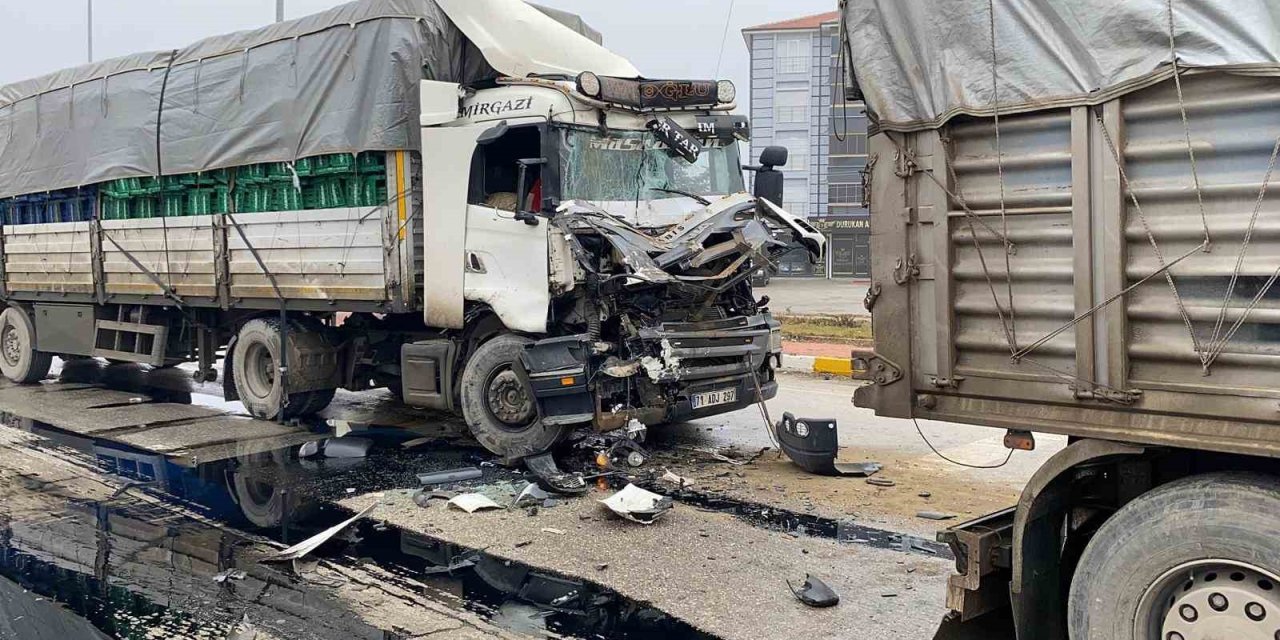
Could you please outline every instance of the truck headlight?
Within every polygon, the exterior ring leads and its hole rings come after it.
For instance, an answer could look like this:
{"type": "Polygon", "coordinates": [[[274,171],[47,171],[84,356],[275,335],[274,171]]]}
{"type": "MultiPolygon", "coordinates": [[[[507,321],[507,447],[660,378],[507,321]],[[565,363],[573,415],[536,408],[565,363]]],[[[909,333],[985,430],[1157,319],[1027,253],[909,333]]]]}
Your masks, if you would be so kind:
{"type": "Polygon", "coordinates": [[[782,353],[782,332],[780,328],[771,329],[770,335],[769,348],[770,353],[782,353]]]}

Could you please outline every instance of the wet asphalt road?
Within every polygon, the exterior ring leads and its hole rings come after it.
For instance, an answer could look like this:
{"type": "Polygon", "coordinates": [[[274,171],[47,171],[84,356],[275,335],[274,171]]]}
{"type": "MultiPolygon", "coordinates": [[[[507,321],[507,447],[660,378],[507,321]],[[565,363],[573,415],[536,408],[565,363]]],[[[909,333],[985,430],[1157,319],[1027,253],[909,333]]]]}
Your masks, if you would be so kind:
{"type": "MultiPolygon", "coordinates": [[[[530,519],[516,514],[469,516],[441,509],[425,511],[411,502],[412,472],[419,466],[459,466],[485,458],[469,444],[457,419],[399,407],[385,392],[360,394],[341,394],[325,415],[330,429],[360,431],[370,424],[409,429],[416,435],[447,440],[422,454],[397,456],[376,474],[324,474],[324,502],[340,502],[354,509],[381,502],[379,518],[406,531],[421,532],[452,544],[485,549],[498,556],[562,575],[589,579],[628,598],[651,603],[696,629],[718,637],[768,637],[805,628],[820,635],[856,633],[861,637],[926,638],[942,611],[942,593],[949,562],[920,553],[837,543],[755,524],[682,503],[667,522],[643,529],[601,517],[593,500],[578,500],[530,519]],[[846,598],[840,607],[817,615],[794,601],[779,578],[801,579],[807,571],[820,571],[846,598]]],[[[299,433],[275,433],[270,426],[236,417],[238,404],[223,402],[216,384],[194,389],[192,406],[145,403],[146,396],[135,391],[60,388],[0,388],[0,407],[17,417],[26,414],[66,423],[54,429],[91,430],[88,437],[126,441],[165,451],[165,455],[199,464],[199,458],[262,456],[281,443],[296,449],[299,433]],[[213,427],[245,429],[264,443],[259,448],[202,444],[213,427]]],[[[846,456],[864,453],[886,460],[902,460],[953,482],[979,481],[1007,488],[1012,496],[1042,458],[1057,447],[1051,442],[996,471],[961,470],[938,462],[910,422],[879,419],[851,405],[851,382],[784,375],[779,396],[768,404],[773,419],[789,410],[803,417],[837,418],[846,456]]],[[[730,445],[744,449],[771,446],[760,410],[756,408],[667,428],[653,434],[649,447],[659,452],[730,445]]],[[[999,432],[978,428],[924,423],[933,445],[948,455],[977,464],[1004,458],[999,432]]],[[[746,498],[789,508],[786,489],[774,496],[747,487],[746,498]]],[[[804,478],[806,497],[827,482],[850,481],[804,478]]],[[[917,533],[928,528],[909,524],[896,529],[917,533]]],[[[891,532],[895,518],[879,519],[891,532]]],[[[712,466],[717,476],[730,474],[712,466]]]]}

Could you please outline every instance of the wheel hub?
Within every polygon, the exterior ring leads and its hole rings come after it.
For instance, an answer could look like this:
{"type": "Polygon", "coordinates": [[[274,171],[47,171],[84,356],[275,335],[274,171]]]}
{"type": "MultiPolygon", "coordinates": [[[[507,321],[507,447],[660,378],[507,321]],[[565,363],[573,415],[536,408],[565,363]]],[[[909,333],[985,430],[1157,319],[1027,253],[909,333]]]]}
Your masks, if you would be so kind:
{"type": "Polygon", "coordinates": [[[17,366],[21,360],[22,352],[22,341],[16,329],[13,325],[6,325],[3,329],[2,337],[0,337],[0,346],[2,346],[3,356],[8,364],[12,366],[17,366]]]}
{"type": "Polygon", "coordinates": [[[1280,640],[1280,581],[1263,570],[1243,562],[1216,560],[1181,567],[1168,573],[1149,588],[1139,609],[1139,623],[1143,621],[1142,611],[1148,611],[1149,632],[1134,636],[1154,640],[1280,640]]]}
{"type": "Polygon", "coordinates": [[[494,417],[504,424],[511,427],[523,427],[528,425],[536,415],[532,401],[527,391],[514,371],[506,369],[491,377],[486,393],[488,406],[494,417]]]}

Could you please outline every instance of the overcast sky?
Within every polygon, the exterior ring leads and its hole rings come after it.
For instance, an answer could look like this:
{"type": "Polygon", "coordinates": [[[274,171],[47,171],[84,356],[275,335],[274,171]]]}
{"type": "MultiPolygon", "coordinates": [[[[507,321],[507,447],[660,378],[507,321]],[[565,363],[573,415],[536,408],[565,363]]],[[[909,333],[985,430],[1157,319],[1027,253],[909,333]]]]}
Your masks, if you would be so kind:
{"type": "MultiPolygon", "coordinates": [[[[720,44],[731,0],[539,0],[543,4],[579,13],[604,34],[606,46],[630,59],[647,77],[710,78],[715,73],[720,44]]],[[[94,0],[94,53],[97,60],[140,51],[175,49],[203,37],[260,26],[274,20],[275,0],[94,0]]],[[[86,62],[86,0],[0,0],[0,85],[86,62]]],[[[744,95],[748,81],[747,51],[740,30],[744,27],[834,10],[837,0],[735,0],[720,76],[735,80],[744,95]]],[[[296,17],[343,4],[335,0],[287,0],[287,17],[296,17]]]]}

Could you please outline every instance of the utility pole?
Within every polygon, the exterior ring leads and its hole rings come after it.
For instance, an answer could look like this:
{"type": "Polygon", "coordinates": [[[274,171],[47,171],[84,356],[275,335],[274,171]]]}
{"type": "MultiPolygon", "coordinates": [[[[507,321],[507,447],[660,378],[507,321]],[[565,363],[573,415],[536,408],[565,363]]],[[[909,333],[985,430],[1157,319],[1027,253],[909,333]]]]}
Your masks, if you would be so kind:
{"type": "Polygon", "coordinates": [[[87,52],[88,62],[92,63],[94,59],[93,48],[93,0],[87,0],[87,52]]]}
{"type": "Polygon", "coordinates": [[[276,22],[283,22],[285,19],[285,0],[276,0],[276,22]]]}

